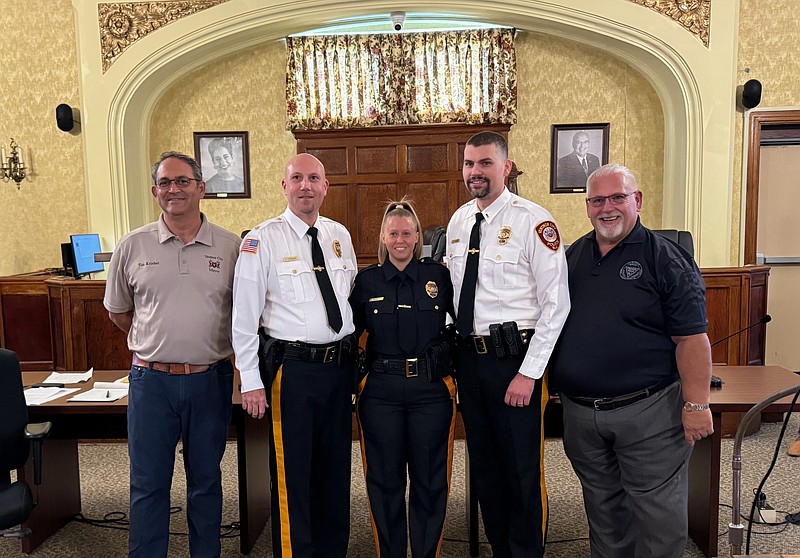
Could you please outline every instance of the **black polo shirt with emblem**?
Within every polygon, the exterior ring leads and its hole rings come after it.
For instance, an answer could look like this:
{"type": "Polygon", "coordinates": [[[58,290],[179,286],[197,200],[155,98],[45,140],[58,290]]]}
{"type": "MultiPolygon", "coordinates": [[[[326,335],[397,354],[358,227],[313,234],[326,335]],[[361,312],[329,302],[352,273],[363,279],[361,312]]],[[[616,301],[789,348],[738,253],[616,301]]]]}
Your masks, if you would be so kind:
{"type": "Polygon", "coordinates": [[[556,390],[566,395],[597,398],[624,395],[655,385],[670,377],[678,377],[673,337],[707,333],[705,289],[699,269],[690,255],[677,244],[646,228],[638,220],[630,234],[601,258],[594,230],[570,246],[567,253],[571,310],[550,363],[550,377],[556,390]]]}
{"type": "Polygon", "coordinates": [[[403,271],[398,270],[387,257],[383,264],[369,266],[358,273],[350,299],[357,336],[366,330],[369,334],[366,348],[369,356],[380,355],[384,358],[405,358],[422,355],[431,342],[440,338],[445,326],[447,313],[453,314],[452,302],[453,289],[448,269],[442,264],[427,258],[420,260],[412,259],[403,271]]]}

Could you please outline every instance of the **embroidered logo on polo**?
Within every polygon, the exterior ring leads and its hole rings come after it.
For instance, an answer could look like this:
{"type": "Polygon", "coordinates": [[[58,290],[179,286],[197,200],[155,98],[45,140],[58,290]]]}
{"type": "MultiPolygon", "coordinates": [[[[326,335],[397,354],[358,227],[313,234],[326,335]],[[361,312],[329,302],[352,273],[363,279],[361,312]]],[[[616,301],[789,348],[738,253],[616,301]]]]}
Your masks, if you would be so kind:
{"type": "Polygon", "coordinates": [[[639,262],[635,261],[629,261],[623,265],[620,269],[619,274],[620,278],[624,280],[635,280],[639,279],[642,275],[642,266],[639,262]]]}
{"type": "Polygon", "coordinates": [[[425,286],[425,290],[427,294],[430,298],[435,299],[438,295],[439,290],[437,284],[433,281],[428,281],[425,286]]]}
{"type": "Polygon", "coordinates": [[[205,254],[204,256],[208,262],[208,271],[216,273],[220,273],[221,269],[222,262],[222,258],[219,256],[205,254]]]}
{"type": "Polygon", "coordinates": [[[506,225],[501,228],[498,232],[498,242],[501,246],[507,244],[510,239],[512,235],[512,231],[511,227],[506,225]]]}
{"type": "Polygon", "coordinates": [[[552,221],[544,221],[538,225],[535,230],[541,242],[549,249],[555,252],[560,248],[560,236],[556,224],[552,221]]]}

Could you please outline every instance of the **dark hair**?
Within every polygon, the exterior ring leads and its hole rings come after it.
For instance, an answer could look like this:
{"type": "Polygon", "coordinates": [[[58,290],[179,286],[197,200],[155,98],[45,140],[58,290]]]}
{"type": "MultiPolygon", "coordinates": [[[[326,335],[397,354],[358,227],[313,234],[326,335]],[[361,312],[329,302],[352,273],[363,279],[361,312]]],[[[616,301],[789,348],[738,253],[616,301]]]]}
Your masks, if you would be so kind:
{"type": "Polygon", "coordinates": [[[489,131],[484,131],[476,134],[469,138],[466,144],[475,147],[479,147],[485,145],[495,145],[499,154],[501,155],[502,159],[508,159],[508,146],[507,142],[503,136],[495,132],[489,131]]]}
{"type": "Polygon", "coordinates": [[[234,155],[233,149],[233,145],[229,138],[225,137],[226,138],[216,138],[211,140],[207,146],[207,150],[209,154],[213,159],[214,155],[213,151],[221,147],[227,150],[229,154],[233,157],[234,155]]]}
{"type": "Polygon", "coordinates": [[[194,179],[198,181],[202,181],[202,172],[201,168],[194,158],[180,152],[174,151],[168,151],[162,153],[159,158],[154,164],[151,171],[151,177],[154,185],[156,183],[159,166],[168,158],[175,158],[184,162],[190,166],[194,175],[194,179]]]}

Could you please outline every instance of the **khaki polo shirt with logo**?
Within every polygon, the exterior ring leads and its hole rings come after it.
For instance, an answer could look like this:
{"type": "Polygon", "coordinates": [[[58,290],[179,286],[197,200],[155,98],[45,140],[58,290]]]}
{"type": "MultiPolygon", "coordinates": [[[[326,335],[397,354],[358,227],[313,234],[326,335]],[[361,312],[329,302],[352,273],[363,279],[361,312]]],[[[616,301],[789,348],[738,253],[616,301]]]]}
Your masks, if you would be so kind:
{"type": "Polygon", "coordinates": [[[109,267],[104,302],[106,309],[114,313],[133,312],[132,326],[127,339],[129,349],[142,360],[171,363],[208,364],[229,357],[233,352],[231,342],[232,286],[235,266],[241,239],[237,235],[210,223],[204,215],[196,237],[186,245],[167,228],[162,215],[158,221],[136,229],[123,237],[114,251],[109,267]]]}

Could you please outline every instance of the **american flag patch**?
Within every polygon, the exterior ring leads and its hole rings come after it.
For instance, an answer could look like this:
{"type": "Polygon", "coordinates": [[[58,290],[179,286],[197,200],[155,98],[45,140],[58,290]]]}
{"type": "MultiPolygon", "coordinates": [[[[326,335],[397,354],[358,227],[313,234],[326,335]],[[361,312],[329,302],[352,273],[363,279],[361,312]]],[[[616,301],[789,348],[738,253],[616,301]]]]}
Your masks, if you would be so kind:
{"type": "Polygon", "coordinates": [[[259,240],[257,239],[249,238],[245,239],[241,246],[241,252],[246,252],[256,254],[258,250],[259,240]]]}

